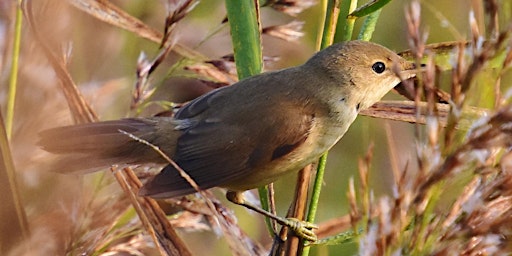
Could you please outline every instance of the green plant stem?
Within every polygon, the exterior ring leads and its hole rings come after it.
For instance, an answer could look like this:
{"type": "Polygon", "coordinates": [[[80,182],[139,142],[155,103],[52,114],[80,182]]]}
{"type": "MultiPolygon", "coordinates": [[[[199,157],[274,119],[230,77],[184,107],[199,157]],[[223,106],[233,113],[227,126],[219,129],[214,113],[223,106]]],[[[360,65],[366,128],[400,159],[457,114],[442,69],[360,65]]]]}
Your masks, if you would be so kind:
{"type": "Polygon", "coordinates": [[[374,12],[368,15],[365,20],[361,29],[360,33],[358,36],[358,40],[370,41],[371,38],[375,29],[376,25],[382,9],[379,9],[374,12]]]}
{"type": "Polygon", "coordinates": [[[370,1],[366,4],[362,6],[351,12],[349,16],[352,17],[357,17],[357,18],[372,14],[380,10],[387,4],[392,0],[377,0],[375,1],[370,1]]]}
{"type": "MultiPolygon", "coordinates": [[[[327,160],[328,152],[325,152],[319,159],[316,175],[314,180],[312,193],[308,209],[307,208],[306,222],[314,223],[318,206],[318,204],[323,183],[323,179],[325,171],[325,168],[327,160]]],[[[309,255],[310,247],[304,247],[302,251],[302,255],[305,256],[309,255]]]]}
{"type": "Polygon", "coordinates": [[[339,5],[339,0],[330,0],[328,1],[327,2],[327,8],[325,14],[325,20],[323,28],[323,35],[322,33],[320,48],[316,50],[320,50],[332,44],[333,42],[337,24],[338,18],[340,12],[339,5]]]}
{"type": "Polygon", "coordinates": [[[357,232],[352,230],[341,233],[334,236],[319,240],[314,244],[329,245],[337,245],[349,243],[354,242],[355,238],[364,231],[362,229],[358,229],[357,232]]]}
{"type": "Polygon", "coordinates": [[[357,8],[357,0],[344,0],[346,1],[342,1],[341,10],[342,16],[339,17],[343,19],[344,19],[344,23],[343,30],[341,36],[340,41],[348,41],[352,39],[353,32],[355,20],[356,20],[356,17],[351,16],[347,15],[351,13],[357,8]]]}
{"type": "Polygon", "coordinates": [[[325,154],[320,157],[318,165],[317,172],[313,186],[313,190],[310,202],[310,207],[309,205],[306,221],[309,222],[313,223],[315,220],[315,218],[318,206],[318,202],[320,197],[321,188],[323,183],[323,177],[325,172],[325,168],[327,160],[328,153],[326,152],[325,154]]]}
{"type": "Polygon", "coordinates": [[[249,1],[225,0],[226,6],[227,14],[231,30],[231,35],[234,52],[234,57],[236,64],[239,80],[260,73],[262,69],[262,58],[259,19],[258,1],[249,1]]]}
{"type": "Polygon", "coordinates": [[[12,132],[14,112],[17,84],[18,70],[20,50],[22,22],[23,18],[21,7],[21,0],[17,1],[14,35],[13,42],[13,48],[11,68],[9,84],[9,88],[7,105],[6,118],[6,133],[9,140],[11,138],[12,132]]]}

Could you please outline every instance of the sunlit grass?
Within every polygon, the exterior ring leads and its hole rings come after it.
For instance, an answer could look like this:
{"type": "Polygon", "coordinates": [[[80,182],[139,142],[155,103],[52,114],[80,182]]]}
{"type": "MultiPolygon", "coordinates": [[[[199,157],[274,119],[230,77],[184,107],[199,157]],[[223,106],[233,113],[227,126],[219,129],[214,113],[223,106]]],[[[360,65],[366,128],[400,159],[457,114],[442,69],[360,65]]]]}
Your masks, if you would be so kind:
{"type": "MultiPolygon", "coordinates": [[[[321,236],[336,235],[340,240],[330,239],[328,245],[312,245],[310,255],[339,255],[353,249],[356,243],[360,255],[391,254],[496,253],[509,251],[511,203],[510,151],[510,61],[510,3],[503,0],[497,8],[472,1],[476,20],[469,22],[469,12],[461,23],[458,10],[445,9],[467,2],[429,2],[422,13],[425,17],[415,17],[406,22],[403,10],[411,1],[392,1],[383,10],[375,28],[373,40],[390,47],[411,47],[413,59],[422,49],[426,30],[429,38],[454,38],[429,28],[442,26],[439,16],[458,21],[448,26],[457,39],[466,33],[469,42],[489,41],[481,47],[469,46],[463,58],[458,58],[457,46],[441,53],[434,50],[436,64],[443,67],[442,73],[431,62],[421,80],[423,88],[442,87],[451,97],[449,107],[429,91],[423,92],[425,125],[391,123],[388,128],[379,121],[360,118],[330,156],[328,162],[316,218],[321,236]],[[385,26],[389,20],[399,20],[403,27],[385,26]],[[484,112],[471,111],[473,107],[487,110],[488,117],[479,117],[484,112]],[[330,232],[322,228],[331,220],[330,232]],[[402,137],[415,138],[403,143],[402,137]],[[371,141],[376,146],[368,150],[371,141]],[[361,123],[370,124],[362,129],[361,123]]],[[[121,11],[126,10],[136,17],[118,15],[119,20],[103,20],[75,7],[82,1],[32,1],[36,30],[69,76],[100,119],[125,117],[129,115],[150,115],[176,107],[183,102],[215,88],[237,81],[231,56],[220,58],[233,53],[228,26],[221,24],[226,16],[223,1],[203,1],[176,23],[172,33],[166,35],[164,28],[171,6],[161,3],[132,3],[114,2],[121,11]],[[152,74],[137,73],[137,68],[153,67],[141,60],[159,62],[152,74]],[[139,97],[132,96],[137,82],[146,86],[139,87],[139,97]],[[178,92],[183,93],[182,98],[167,102],[178,92]],[[145,59],[139,58],[142,51],[147,55],[145,59]]],[[[75,114],[88,112],[77,97],[69,104],[63,94],[63,74],[55,71],[28,25],[23,27],[19,66],[19,74],[10,145],[1,144],[14,159],[23,208],[27,215],[30,233],[21,246],[14,246],[11,255],[70,255],[83,254],[98,255],[116,252],[130,252],[153,256],[161,253],[142,225],[128,198],[109,171],[85,176],[55,174],[47,171],[55,158],[36,147],[37,133],[42,129],[95,119],[93,115],[77,120],[75,114]]],[[[224,255],[235,252],[228,244],[236,240],[227,236],[215,237],[222,233],[202,200],[194,196],[152,206],[142,205],[144,209],[163,208],[170,222],[193,255],[224,255]]],[[[263,27],[270,26],[282,36],[288,32],[289,27],[279,27],[295,20],[306,20],[306,38],[296,42],[287,42],[266,34],[262,36],[263,56],[280,56],[281,60],[264,64],[268,71],[273,65],[288,66],[287,60],[304,60],[313,53],[318,28],[317,5],[291,16],[266,6],[261,8],[263,27]]],[[[255,246],[268,249],[271,239],[258,217],[222,200],[219,207],[232,217],[230,208],[236,209],[239,223],[230,223],[246,232],[255,246]]],[[[295,181],[294,177],[276,184],[278,213],[286,213],[295,181]]],[[[7,60],[13,58],[10,43],[2,41],[3,62],[0,68],[5,75],[12,68],[7,60]]],[[[340,17],[337,25],[358,32],[361,24],[340,17]]],[[[0,17],[0,24],[11,27],[16,13],[0,17]]],[[[14,28],[6,32],[6,40],[13,40],[14,28]]],[[[334,38],[355,38],[352,32],[334,38]]],[[[429,53],[425,52],[422,63],[429,63],[429,53]]],[[[8,104],[7,97],[2,99],[3,111],[8,104]]],[[[2,233],[3,239],[14,233],[2,233]]],[[[156,230],[155,238],[164,231],[156,230]]],[[[143,176],[150,176],[143,167],[143,176]]]]}

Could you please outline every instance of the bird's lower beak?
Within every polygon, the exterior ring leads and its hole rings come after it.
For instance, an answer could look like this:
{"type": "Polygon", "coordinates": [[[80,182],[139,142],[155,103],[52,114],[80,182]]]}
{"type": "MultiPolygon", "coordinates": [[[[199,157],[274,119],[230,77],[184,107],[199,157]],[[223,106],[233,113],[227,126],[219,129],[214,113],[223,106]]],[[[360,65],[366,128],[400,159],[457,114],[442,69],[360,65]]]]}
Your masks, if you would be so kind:
{"type": "Polygon", "coordinates": [[[402,81],[407,80],[411,78],[416,77],[417,74],[422,72],[425,71],[425,64],[421,64],[421,65],[419,68],[415,63],[409,62],[408,62],[403,65],[402,64],[402,69],[399,73],[399,75],[402,81]]]}

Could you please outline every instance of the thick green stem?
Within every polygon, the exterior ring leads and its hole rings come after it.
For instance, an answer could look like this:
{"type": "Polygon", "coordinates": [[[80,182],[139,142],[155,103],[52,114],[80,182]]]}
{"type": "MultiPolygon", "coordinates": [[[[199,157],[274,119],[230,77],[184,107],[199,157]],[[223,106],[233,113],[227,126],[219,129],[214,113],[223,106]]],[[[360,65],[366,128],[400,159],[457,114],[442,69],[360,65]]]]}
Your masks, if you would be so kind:
{"type": "Polygon", "coordinates": [[[316,49],[319,50],[325,48],[333,43],[335,33],[339,14],[340,14],[339,4],[339,0],[329,0],[327,3],[327,7],[325,15],[326,15],[323,29],[323,33],[321,38],[321,42],[320,49],[316,49]]]}
{"type": "Polygon", "coordinates": [[[262,69],[262,61],[261,40],[259,16],[259,10],[258,1],[249,1],[225,0],[226,6],[227,14],[231,30],[231,35],[234,52],[234,56],[238,73],[238,77],[241,79],[260,73],[262,69]]]}
{"type": "Polygon", "coordinates": [[[351,13],[356,9],[358,0],[346,0],[342,2],[341,8],[341,12],[342,16],[340,16],[340,19],[344,19],[344,24],[343,29],[341,35],[340,41],[348,41],[352,39],[353,31],[356,18],[348,15],[351,13]]]}

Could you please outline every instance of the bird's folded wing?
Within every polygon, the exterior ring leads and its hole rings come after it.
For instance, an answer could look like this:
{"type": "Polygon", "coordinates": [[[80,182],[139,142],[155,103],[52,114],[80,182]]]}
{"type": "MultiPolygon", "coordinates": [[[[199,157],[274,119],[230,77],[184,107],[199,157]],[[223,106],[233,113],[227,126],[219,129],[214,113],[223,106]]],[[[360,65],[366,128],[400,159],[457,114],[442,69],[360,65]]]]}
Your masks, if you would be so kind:
{"type": "MultiPolygon", "coordinates": [[[[178,140],[176,153],[173,159],[187,174],[191,176],[201,189],[206,189],[217,186],[222,186],[229,182],[248,175],[288,154],[301,145],[307,138],[314,121],[314,114],[304,102],[292,102],[285,98],[278,101],[267,101],[260,99],[253,99],[257,103],[245,104],[255,109],[235,109],[231,111],[223,111],[218,115],[212,112],[208,113],[208,117],[198,122],[193,126],[185,130],[178,140]]],[[[141,194],[161,198],[166,198],[188,194],[196,192],[184,178],[171,166],[167,167],[141,190],[141,194]]],[[[200,104],[215,104],[215,100],[204,98],[199,102],[192,102],[197,114],[200,109],[206,109],[200,104]]],[[[186,116],[191,119],[195,116],[186,116]]]]}

